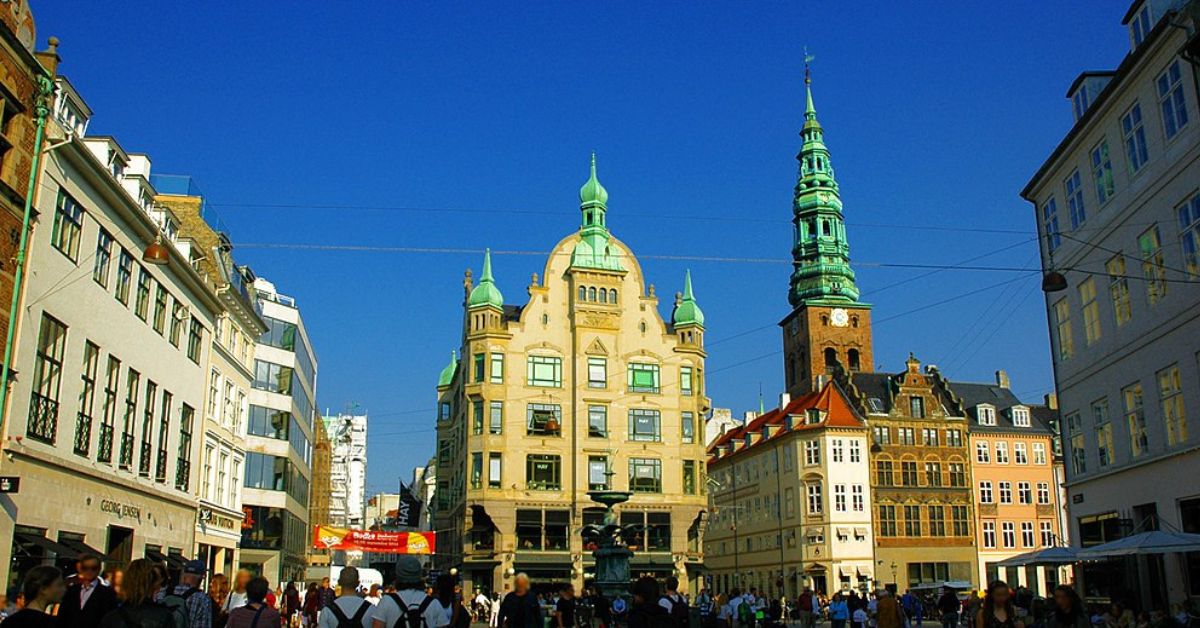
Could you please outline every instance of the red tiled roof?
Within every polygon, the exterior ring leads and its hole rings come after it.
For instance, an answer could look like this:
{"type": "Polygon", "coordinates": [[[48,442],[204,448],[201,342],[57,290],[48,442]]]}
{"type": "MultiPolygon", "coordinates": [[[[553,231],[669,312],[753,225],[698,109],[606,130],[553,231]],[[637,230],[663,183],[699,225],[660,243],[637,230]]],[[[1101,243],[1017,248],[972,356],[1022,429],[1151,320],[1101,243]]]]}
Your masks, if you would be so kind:
{"type": "Polygon", "coordinates": [[[790,401],[785,407],[773,409],[757,417],[744,426],[733,428],[714,441],[707,451],[711,454],[715,452],[717,448],[743,438],[746,434],[761,433],[764,426],[772,425],[783,426],[788,415],[803,415],[811,408],[821,409],[825,414],[825,420],[818,424],[794,424],[791,431],[796,431],[830,426],[855,428],[864,426],[839,387],[831,382],[825,385],[820,391],[804,395],[790,401]]]}

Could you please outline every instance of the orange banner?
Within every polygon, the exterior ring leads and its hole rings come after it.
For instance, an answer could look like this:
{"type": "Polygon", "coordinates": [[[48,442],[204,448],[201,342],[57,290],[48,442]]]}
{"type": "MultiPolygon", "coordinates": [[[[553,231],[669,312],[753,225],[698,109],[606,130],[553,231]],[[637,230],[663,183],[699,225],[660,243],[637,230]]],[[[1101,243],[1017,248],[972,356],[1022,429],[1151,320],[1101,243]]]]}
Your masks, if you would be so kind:
{"type": "Polygon", "coordinates": [[[350,529],[321,525],[317,525],[314,532],[314,548],[318,549],[407,554],[435,554],[435,532],[394,532],[350,529]]]}

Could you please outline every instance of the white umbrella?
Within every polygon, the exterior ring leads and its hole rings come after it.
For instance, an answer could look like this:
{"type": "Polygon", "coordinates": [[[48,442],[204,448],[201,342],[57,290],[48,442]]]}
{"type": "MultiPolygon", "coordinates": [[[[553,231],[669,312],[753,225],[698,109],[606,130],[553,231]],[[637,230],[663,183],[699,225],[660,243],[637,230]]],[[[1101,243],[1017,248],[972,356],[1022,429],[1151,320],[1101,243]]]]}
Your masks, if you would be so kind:
{"type": "Polygon", "coordinates": [[[1077,551],[1068,547],[1051,547],[1016,555],[998,563],[998,566],[1007,567],[1016,567],[1028,565],[1056,565],[1071,564],[1079,561],[1077,551]]]}
{"type": "Polygon", "coordinates": [[[1087,560],[1129,555],[1178,553],[1200,551],[1200,534],[1157,530],[1136,534],[1107,543],[1084,549],[1078,552],[1078,558],[1087,560]]]}

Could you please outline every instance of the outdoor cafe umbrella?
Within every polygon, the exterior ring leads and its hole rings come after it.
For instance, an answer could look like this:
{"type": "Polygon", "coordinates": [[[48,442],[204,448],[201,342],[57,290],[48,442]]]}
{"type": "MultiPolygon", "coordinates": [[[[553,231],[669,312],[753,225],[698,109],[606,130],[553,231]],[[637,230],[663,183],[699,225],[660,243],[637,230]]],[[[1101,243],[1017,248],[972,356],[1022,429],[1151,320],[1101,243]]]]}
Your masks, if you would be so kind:
{"type": "Polygon", "coordinates": [[[1079,561],[1076,550],[1068,547],[1050,547],[1017,555],[1002,561],[997,564],[1002,567],[1018,567],[1028,565],[1058,565],[1071,564],[1079,561]]]}
{"type": "Polygon", "coordinates": [[[1200,534],[1160,530],[1154,530],[1136,534],[1079,551],[1077,557],[1082,560],[1093,560],[1111,557],[1144,554],[1160,554],[1179,553],[1200,551],[1200,534]]]}

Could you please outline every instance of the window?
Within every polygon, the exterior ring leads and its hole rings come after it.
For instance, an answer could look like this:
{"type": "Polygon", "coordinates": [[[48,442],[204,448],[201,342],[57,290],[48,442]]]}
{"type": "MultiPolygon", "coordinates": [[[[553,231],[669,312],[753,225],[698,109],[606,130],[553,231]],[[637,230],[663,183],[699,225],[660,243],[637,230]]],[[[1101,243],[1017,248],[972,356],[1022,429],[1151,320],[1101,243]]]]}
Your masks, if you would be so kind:
{"type": "Polygon", "coordinates": [[[490,382],[494,384],[502,384],[504,381],[504,353],[490,353],[490,382]]]}
{"type": "Polygon", "coordinates": [[[1033,523],[1028,521],[1021,522],[1022,545],[1027,548],[1031,548],[1035,547],[1035,539],[1033,523]]]}
{"type": "Polygon", "coordinates": [[[1139,382],[1122,389],[1127,427],[1130,439],[1131,456],[1135,458],[1146,453],[1149,446],[1147,434],[1143,404],[1143,390],[1139,382]]]}
{"type": "Polygon", "coordinates": [[[1045,465],[1047,460],[1045,443],[1039,442],[1032,443],[1033,459],[1033,464],[1038,465],[1045,465]]]}
{"type": "Polygon", "coordinates": [[[157,392],[157,384],[153,381],[148,379],[146,385],[139,460],[139,475],[147,478],[150,474],[152,459],[152,439],[154,414],[158,397],[157,392]]]}
{"type": "Polygon", "coordinates": [[[527,404],[527,434],[543,436],[559,436],[561,432],[562,417],[561,406],[556,404],[532,404],[527,404]]]}
{"type": "Polygon", "coordinates": [[[890,428],[883,426],[875,426],[873,429],[873,444],[886,445],[890,444],[890,428]]]}
{"type": "Polygon", "coordinates": [[[1098,203],[1103,205],[1115,192],[1109,148],[1107,138],[1103,140],[1091,150],[1091,161],[1092,171],[1098,203]]]}
{"type": "Polygon", "coordinates": [[[599,405],[589,405],[588,410],[588,437],[604,438],[608,436],[607,421],[607,406],[599,405]]]}
{"type": "Polygon", "coordinates": [[[1069,216],[1072,230],[1077,229],[1086,219],[1086,214],[1082,190],[1081,176],[1077,168],[1067,178],[1064,182],[1069,211],[1069,216]]]}
{"type": "Polygon", "coordinates": [[[152,326],[155,331],[161,335],[164,334],[166,327],[166,320],[168,300],[168,294],[166,288],[159,284],[156,291],[152,326]]]}
{"type": "Polygon", "coordinates": [[[633,441],[656,442],[661,441],[661,419],[659,410],[639,409],[630,409],[629,414],[629,439],[633,441]]]}
{"type": "Polygon", "coordinates": [[[292,392],[293,368],[261,360],[255,360],[255,375],[252,386],[256,389],[288,395],[292,392]]]}
{"type": "Polygon", "coordinates": [[[996,425],[996,415],[994,407],[987,405],[981,405],[977,407],[977,414],[979,422],[982,425],[992,426],[996,425]]]}
{"type": "Polygon", "coordinates": [[[938,487],[942,486],[942,477],[941,464],[938,462],[926,462],[924,466],[925,467],[926,485],[933,487],[938,487]]]}
{"type": "Polygon", "coordinates": [[[1026,443],[1022,442],[1017,442],[1013,444],[1014,453],[1014,462],[1021,465],[1028,464],[1027,447],[1026,443]]]}
{"type": "Polygon", "coordinates": [[[527,456],[526,473],[526,488],[530,490],[537,490],[556,491],[561,490],[561,457],[556,455],[548,455],[532,454],[527,456]]]}
{"type": "Polygon", "coordinates": [[[1060,246],[1061,242],[1061,235],[1058,222],[1056,200],[1051,197],[1042,207],[1042,224],[1047,244],[1048,251],[1052,252],[1060,246]]]}
{"type": "Polygon", "coordinates": [[[968,520],[968,508],[965,506],[952,506],[951,509],[953,532],[953,536],[964,537],[970,535],[970,528],[968,520]]]}
{"type": "Polygon", "coordinates": [[[134,312],[136,316],[144,321],[147,320],[151,290],[152,278],[149,273],[145,268],[139,268],[139,272],[137,284],[137,293],[135,303],[134,312]]]}
{"type": "Polygon", "coordinates": [[[498,435],[502,433],[504,420],[503,413],[503,402],[497,401],[493,401],[489,403],[489,434],[498,435]]]}
{"type": "Polygon", "coordinates": [[[1012,483],[1009,481],[1001,481],[998,483],[999,489],[999,503],[1004,504],[1013,504],[1012,493],[1012,483]]]}
{"type": "Polygon", "coordinates": [[[1002,522],[1002,532],[1003,548],[1013,548],[1016,546],[1015,527],[1013,522],[1002,522]]]}
{"type": "Polygon", "coordinates": [[[502,484],[502,454],[499,452],[490,452],[488,458],[489,465],[488,484],[488,488],[501,488],[502,484]]]}
{"type": "Polygon", "coordinates": [[[1049,483],[1045,482],[1037,482],[1037,503],[1041,505],[1046,505],[1050,504],[1050,494],[1049,483]]]}
{"type": "Polygon", "coordinates": [[[115,293],[115,298],[124,305],[128,305],[132,275],[132,270],[134,265],[133,258],[128,251],[122,248],[118,263],[117,274],[117,281],[115,293]]]}
{"type": "Polygon", "coordinates": [[[1135,103],[1121,118],[1122,131],[1129,170],[1131,174],[1138,172],[1148,160],[1148,154],[1140,107],[1140,103],[1135,103]]]}
{"type": "Polygon", "coordinates": [[[907,505],[903,507],[904,513],[905,536],[912,537],[920,537],[922,534],[921,526],[920,507],[913,505],[907,505]]]}
{"type": "Polygon", "coordinates": [[[950,463],[949,466],[950,482],[950,486],[955,487],[967,487],[967,480],[966,465],[963,463],[950,463]]]}
{"type": "Polygon", "coordinates": [[[831,458],[832,462],[839,463],[844,461],[844,439],[831,439],[831,458]]]}
{"type": "Polygon", "coordinates": [[[979,499],[981,504],[994,504],[993,485],[991,481],[981,481],[979,484],[980,495],[979,499]]]}
{"type": "Polygon", "coordinates": [[[903,486],[918,486],[917,473],[917,463],[914,461],[901,461],[901,481],[903,486]]]}
{"type": "Polygon", "coordinates": [[[860,484],[856,484],[851,486],[852,492],[852,507],[855,512],[864,512],[864,487],[860,484]]]}
{"type": "Polygon", "coordinates": [[[922,428],[922,444],[925,446],[931,446],[935,447],[939,446],[939,431],[934,428],[922,428]]]}
{"type": "Polygon", "coordinates": [[[1179,237],[1184,258],[1184,265],[1189,276],[1193,278],[1200,276],[1200,194],[1197,194],[1177,208],[1179,228],[1179,237]]]}
{"type": "Polygon", "coordinates": [[[1090,345],[1099,340],[1101,336],[1101,332],[1094,278],[1088,277],[1080,283],[1078,288],[1083,318],[1086,344],[1090,345]]]}
{"type": "Polygon", "coordinates": [[[1125,260],[1122,254],[1118,254],[1106,261],[1106,272],[1109,278],[1109,291],[1114,311],[1114,317],[1118,327],[1123,325],[1131,319],[1131,304],[1125,260]]]}
{"type": "Polygon", "coordinates": [[[1071,97],[1074,116],[1076,120],[1082,117],[1086,111],[1089,105],[1088,93],[1086,87],[1082,87],[1076,91],[1071,97]]]}
{"type": "Polygon", "coordinates": [[[823,512],[823,505],[822,486],[817,483],[811,483],[806,485],[806,501],[808,514],[813,515],[821,515],[823,512]]]}
{"type": "Polygon", "coordinates": [[[1074,349],[1073,340],[1069,317],[1069,304],[1067,299],[1063,298],[1054,304],[1054,308],[1057,332],[1058,350],[1058,356],[1060,360],[1067,360],[1073,357],[1074,349]]]}
{"type": "Polygon", "coordinates": [[[1079,413],[1071,413],[1065,417],[1068,429],[1070,449],[1071,449],[1072,469],[1073,473],[1077,475],[1086,473],[1086,458],[1084,434],[1082,432],[1082,422],[1079,413]]]}
{"type": "Polygon", "coordinates": [[[927,511],[929,522],[929,535],[933,537],[942,537],[946,536],[945,506],[939,505],[932,505],[927,507],[927,511]]]}
{"type": "Polygon", "coordinates": [[[1145,279],[1148,304],[1153,305],[1166,295],[1167,288],[1165,275],[1164,256],[1157,226],[1153,226],[1141,234],[1138,241],[1142,259],[1142,268],[1145,279]]]}
{"type": "Polygon", "coordinates": [[[919,396],[911,396],[909,400],[910,406],[910,416],[913,418],[925,418],[925,412],[924,399],[919,396]]]}
{"type": "Polygon", "coordinates": [[[608,466],[607,457],[603,456],[588,456],[588,472],[589,490],[607,490],[611,489],[608,478],[608,466]]]}
{"type": "Polygon", "coordinates": [[[1050,521],[1041,521],[1039,525],[1040,529],[1041,543],[1042,547],[1050,547],[1054,545],[1054,536],[1052,524],[1050,521]]]}
{"type": "Polygon", "coordinates": [[[1033,503],[1033,499],[1030,482],[1018,482],[1018,503],[1028,505],[1033,503]]]}
{"type": "Polygon", "coordinates": [[[262,436],[279,440],[288,440],[293,418],[288,410],[279,410],[251,404],[247,429],[247,434],[262,436]]]}
{"type": "Polygon", "coordinates": [[[98,346],[88,340],[85,344],[81,374],[82,381],[76,425],[74,445],[74,452],[85,457],[89,454],[94,412],[95,394],[100,350],[98,346]]]}
{"type": "Polygon", "coordinates": [[[644,392],[655,393],[659,392],[660,380],[660,370],[658,364],[633,363],[628,364],[628,388],[630,392],[644,392]]]}
{"type": "Polygon", "coordinates": [[[810,440],[804,442],[805,461],[805,465],[816,465],[820,464],[820,442],[816,440],[810,440]]]}
{"type": "Polygon", "coordinates": [[[484,412],[484,402],[480,399],[471,399],[472,417],[472,434],[483,434],[485,421],[484,412]]]}
{"type": "Polygon", "coordinates": [[[77,262],[84,214],[83,208],[72,198],[60,189],[56,204],[56,212],[51,236],[52,240],[52,245],[73,262],[77,262]]]}
{"type": "Polygon", "coordinates": [[[192,433],[193,433],[194,409],[186,404],[182,404],[181,409],[180,432],[177,457],[175,488],[186,493],[189,489],[190,479],[190,461],[192,433]]]}
{"type": "Polygon", "coordinates": [[[480,353],[473,355],[472,363],[473,365],[473,377],[472,381],[475,383],[483,383],[486,379],[485,371],[486,367],[486,358],[485,354],[480,353]]]}
{"type": "Polygon", "coordinates": [[[591,388],[606,388],[607,384],[607,373],[606,358],[600,357],[588,357],[588,386],[591,388]]]}
{"type": "Polygon", "coordinates": [[[1180,445],[1188,440],[1187,422],[1182,393],[1180,373],[1177,365],[1174,364],[1156,373],[1159,386],[1159,393],[1162,416],[1165,423],[1167,442],[1169,446],[1180,445]]]}
{"type": "Polygon", "coordinates": [[[963,446],[962,431],[957,429],[948,429],[945,434],[947,447],[960,448],[963,446]]]}
{"type": "Polygon", "coordinates": [[[527,359],[527,381],[529,386],[550,387],[562,387],[562,360],[558,357],[530,355],[527,359]]]}
{"type": "Polygon", "coordinates": [[[66,342],[67,326],[43,312],[40,328],[33,377],[33,384],[27,428],[27,437],[53,445],[56,439],[59,410],[59,399],[66,342]]]}
{"type": "Polygon", "coordinates": [[[203,332],[203,327],[199,320],[193,316],[190,321],[187,351],[187,357],[195,363],[200,364],[201,347],[203,332]]]}
{"type": "Polygon", "coordinates": [[[681,437],[683,443],[688,444],[695,442],[695,421],[693,412],[681,412],[681,437]]]}
{"type": "Polygon", "coordinates": [[[682,475],[683,483],[683,492],[686,494],[696,494],[696,463],[692,460],[685,460],[683,463],[682,475]]]}
{"type": "Polygon", "coordinates": [[[845,484],[834,484],[834,508],[835,512],[847,512],[847,493],[845,484]]]}
{"type": "Polygon", "coordinates": [[[1149,2],[1145,2],[1135,16],[1130,20],[1129,25],[1130,32],[1134,43],[1134,47],[1141,45],[1149,34],[1154,25],[1150,19],[1150,11],[1149,2]]]}
{"type": "Polygon", "coordinates": [[[996,547],[996,536],[995,523],[991,521],[982,521],[983,537],[983,547],[991,549],[996,547]]]}
{"type": "MultiPolygon", "coordinates": [[[[901,427],[897,429],[897,443],[901,445],[915,445],[915,430],[912,428],[901,427]]],[[[920,400],[919,397],[914,399],[920,400]]]]}
{"type": "Polygon", "coordinates": [[[861,441],[855,440],[851,440],[849,444],[850,454],[850,463],[859,463],[862,459],[862,445],[861,441]]]}
{"type": "Polygon", "coordinates": [[[169,333],[169,341],[174,347],[178,348],[181,340],[182,331],[184,322],[187,318],[185,307],[178,299],[173,302],[169,333]]]}
{"type": "Polygon", "coordinates": [[[880,537],[893,537],[897,536],[897,524],[896,507],[892,505],[879,505],[878,518],[879,526],[878,533],[880,537]]]}
{"type": "Polygon", "coordinates": [[[472,489],[481,489],[483,485],[483,452],[472,452],[471,457],[471,464],[470,485],[472,489]]]}
{"type": "Polygon", "coordinates": [[[109,281],[112,257],[113,238],[105,229],[99,228],[97,243],[93,267],[93,278],[98,284],[107,289],[109,281]]]}
{"type": "Polygon", "coordinates": [[[629,465],[629,481],[630,491],[636,492],[662,493],[661,461],[657,459],[641,458],[631,458],[629,465]]]}
{"type": "Polygon", "coordinates": [[[977,463],[985,464],[990,463],[990,450],[987,441],[977,441],[976,448],[976,453],[977,463]]]}
{"type": "Polygon", "coordinates": [[[1156,83],[1166,138],[1171,140],[1188,122],[1188,116],[1187,105],[1182,84],[1181,73],[1178,60],[1174,60],[1157,79],[1156,83]]]}
{"type": "Polygon", "coordinates": [[[876,460],[876,474],[877,484],[881,486],[894,486],[893,469],[893,463],[889,460],[876,460]]]}

